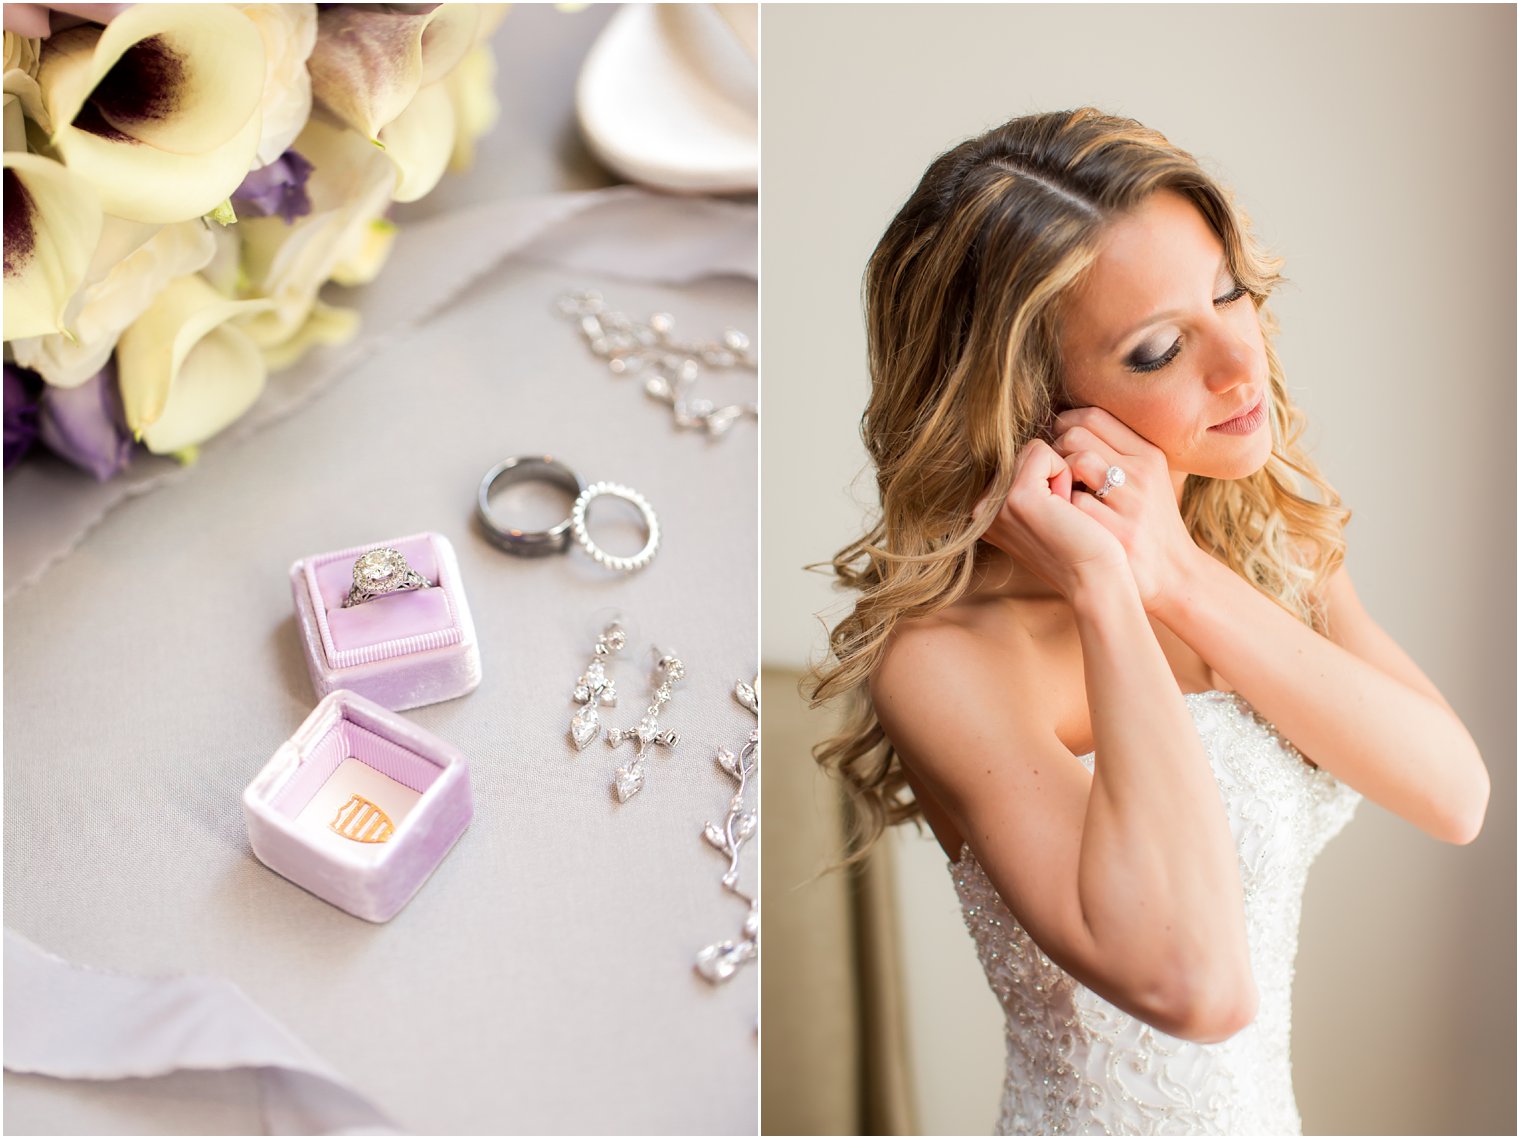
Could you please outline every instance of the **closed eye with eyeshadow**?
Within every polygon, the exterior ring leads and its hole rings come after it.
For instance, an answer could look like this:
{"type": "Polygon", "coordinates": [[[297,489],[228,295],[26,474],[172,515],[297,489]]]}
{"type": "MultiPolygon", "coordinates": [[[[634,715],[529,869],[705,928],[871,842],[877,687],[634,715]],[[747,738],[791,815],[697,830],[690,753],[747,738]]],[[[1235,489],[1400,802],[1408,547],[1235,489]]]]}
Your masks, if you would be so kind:
{"type": "MultiPolygon", "coordinates": [[[[1143,374],[1156,372],[1166,366],[1179,354],[1183,339],[1179,337],[1161,356],[1150,359],[1145,358],[1141,349],[1137,349],[1125,362],[1126,367],[1132,372],[1143,374]]],[[[1215,298],[1213,303],[1217,307],[1223,307],[1233,303],[1247,295],[1249,290],[1237,283],[1234,288],[1224,296],[1215,298]]]]}

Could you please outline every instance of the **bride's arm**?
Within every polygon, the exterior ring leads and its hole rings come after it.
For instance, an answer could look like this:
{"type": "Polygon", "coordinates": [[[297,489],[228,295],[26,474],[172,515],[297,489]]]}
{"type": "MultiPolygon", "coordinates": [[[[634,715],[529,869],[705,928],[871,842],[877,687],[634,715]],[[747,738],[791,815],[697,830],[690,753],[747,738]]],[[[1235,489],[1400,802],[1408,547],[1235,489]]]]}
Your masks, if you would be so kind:
{"type": "Polygon", "coordinates": [[[1469,843],[1481,828],[1489,792],[1489,777],[1470,735],[1428,679],[1363,610],[1343,568],[1334,575],[1324,598],[1330,637],[1315,632],[1196,545],[1180,519],[1175,492],[1164,487],[1165,455],[1105,409],[1089,407],[1063,412],[1057,420],[1062,432],[1055,445],[1081,481],[1094,486],[1109,462],[1141,475],[1100,502],[1083,493],[1073,499],[1116,536],[1124,547],[1147,612],[1174,632],[1317,764],[1373,800],[1441,840],[1469,843]]]}
{"type": "Polygon", "coordinates": [[[1077,590],[1071,598],[1081,642],[1096,754],[1092,775],[1058,740],[1051,676],[1060,670],[1025,632],[1009,635],[935,618],[900,628],[872,679],[874,709],[899,756],[947,814],[1016,919],[1051,960],[1108,1001],[1168,1034],[1200,1042],[1222,1041],[1253,1020],[1257,1000],[1246,935],[1238,858],[1209,760],[1123,565],[1077,590]]]}
{"type": "Polygon", "coordinates": [[[1333,575],[1325,596],[1329,638],[1314,632],[1215,559],[1195,547],[1172,583],[1150,608],[1152,614],[1200,654],[1211,667],[1320,766],[1376,802],[1435,837],[1453,843],[1469,843],[1481,829],[1489,793],[1489,777],[1472,738],[1433,684],[1362,608],[1344,566],[1333,575]]]}
{"type": "Polygon", "coordinates": [[[1021,453],[1012,488],[984,537],[1054,586],[1073,608],[1096,750],[1093,775],[1063,746],[1057,732],[1058,676],[1069,663],[1056,661],[998,599],[899,624],[870,681],[874,708],[899,757],[947,813],[1016,918],[1040,947],[1065,970],[1114,1004],[1172,1035],[1203,1041],[1223,1040],[1252,1019],[1257,999],[1247,943],[1238,856],[1209,760],[1143,607],[1122,548],[1070,504],[1070,471],[1045,443],[1034,442],[1021,453]]]}

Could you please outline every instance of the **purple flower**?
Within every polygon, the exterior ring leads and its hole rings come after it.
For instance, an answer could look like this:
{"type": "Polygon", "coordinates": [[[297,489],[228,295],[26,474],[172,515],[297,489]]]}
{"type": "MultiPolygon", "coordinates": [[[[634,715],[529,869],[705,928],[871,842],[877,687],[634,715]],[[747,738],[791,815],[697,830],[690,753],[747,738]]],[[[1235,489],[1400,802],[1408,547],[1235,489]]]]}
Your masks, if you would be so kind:
{"type": "Polygon", "coordinates": [[[234,209],[239,216],[271,217],[280,216],[288,226],[297,218],[310,214],[312,207],[305,187],[313,168],[312,164],[293,149],[287,149],[278,159],[259,169],[250,172],[231,196],[234,209]]]}
{"type": "Polygon", "coordinates": [[[3,467],[7,472],[18,462],[34,443],[38,430],[38,413],[36,393],[41,387],[41,380],[31,372],[9,364],[4,364],[4,434],[3,467]]]}
{"type": "Polygon", "coordinates": [[[43,443],[62,458],[90,473],[98,480],[106,481],[125,470],[132,456],[133,442],[126,428],[113,359],[97,376],[74,388],[48,386],[42,395],[40,433],[43,443]]]}

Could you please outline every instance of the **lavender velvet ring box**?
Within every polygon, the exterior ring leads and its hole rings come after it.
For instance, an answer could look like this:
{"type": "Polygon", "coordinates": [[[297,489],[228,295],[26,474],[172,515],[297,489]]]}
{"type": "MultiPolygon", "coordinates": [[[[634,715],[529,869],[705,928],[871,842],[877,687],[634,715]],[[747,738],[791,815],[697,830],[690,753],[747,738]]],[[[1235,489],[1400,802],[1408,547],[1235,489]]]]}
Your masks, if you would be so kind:
{"type": "Polygon", "coordinates": [[[246,788],[242,801],[249,839],[256,857],[272,870],[346,912],[372,922],[387,922],[409,901],[462,834],[474,814],[467,762],[454,747],[386,709],[352,692],[340,690],[327,695],[246,788]]]}
{"type": "Polygon", "coordinates": [[[394,710],[404,710],[461,696],[477,687],[481,678],[479,647],[453,548],[443,536],[431,532],[303,558],[291,567],[290,580],[309,673],[319,697],[343,687],[394,710]],[[433,583],[430,588],[391,593],[346,608],[342,605],[353,583],[354,564],[360,555],[385,545],[400,551],[411,568],[433,583]]]}

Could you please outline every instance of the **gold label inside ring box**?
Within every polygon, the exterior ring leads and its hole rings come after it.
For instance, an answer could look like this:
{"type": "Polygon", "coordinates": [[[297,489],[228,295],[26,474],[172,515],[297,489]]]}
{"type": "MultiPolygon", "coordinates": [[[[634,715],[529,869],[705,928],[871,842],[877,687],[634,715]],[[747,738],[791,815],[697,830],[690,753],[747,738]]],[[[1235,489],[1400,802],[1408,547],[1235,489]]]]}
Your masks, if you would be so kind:
{"type": "Polygon", "coordinates": [[[393,823],[383,810],[355,792],[338,811],[329,825],[329,829],[347,839],[365,843],[383,843],[389,840],[395,829],[393,823]]]}

